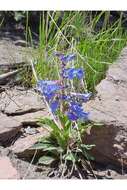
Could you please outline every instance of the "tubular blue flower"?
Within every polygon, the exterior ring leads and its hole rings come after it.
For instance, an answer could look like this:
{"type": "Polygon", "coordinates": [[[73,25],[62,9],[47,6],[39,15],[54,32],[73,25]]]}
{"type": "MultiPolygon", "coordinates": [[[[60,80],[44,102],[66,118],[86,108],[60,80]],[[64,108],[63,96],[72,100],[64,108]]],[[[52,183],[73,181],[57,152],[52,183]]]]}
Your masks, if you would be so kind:
{"type": "Polygon", "coordinates": [[[62,95],[61,98],[62,100],[66,100],[67,101],[71,100],[71,97],[68,95],[62,95]]]}
{"type": "Polygon", "coordinates": [[[66,63],[75,59],[76,55],[74,54],[68,54],[70,55],[61,56],[60,59],[61,61],[66,63]]]}
{"type": "Polygon", "coordinates": [[[72,112],[68,112],[67,114],[68,118],[72,121],[76,121],[78,118],[79,117],[72,112]]]}
{"type": "Polygon", "coordinates": [[[71,102],[70,106],[70,110],[73,112],[78,114],[78,113],[83,111],[83,109],[78,103],[72,102],[71,102]]]}
{"type": "Polygon", "coordinates": [[[83,69],[79,68],[75,69],[76,68],[67,68],[69,69],[65,69],[64,72],[64,77],[70,79],[71,80],[75,78],[78,78],[79,80],[83,78],[84,77],[84,73],[83,69]]]}
{"type": "Polygon", "coordinates": [[[39,80],[37,84],[37,86],[41,87],[42,86],[49,85],[58,84],[60,82],[57,80],[52,81],[50,80],[39,80]]]}
{"type": "Polygon", "coordinates": [[[57,81],[46,81],[40,80],[37,85],[38,86],[38,90],[43,94],[44,94],[44,95],[48,101],[54,97],[56,92],[57,91],[63,88],[62,87],[60,84],[59,85],[57,81]]]}
{"type": "Polygon", "coordinates": [[[57,100],[53,101],[50,105],[52,112],[55,113],[59,107],[59,102],[60,101],[57,100]]]}
{"type": "Polygon", "coordinates": [[[84,111],[78,114],[79,119],[84,120],[88,120],[89,116],[89,112],[84,112],[84,111]]]}
{"type": "Polygon", "coordinates": [[[43,87],[43,92],[46,94],[50,94],[55,92],[61,89],[61,87],[60,86],[56,84],[51,84],[53,85],[47,85],[43,87]]]}
{"type": "Polygon", "coordinates": [[[78,104],[74,102],[71,102],[68,114],[67,114],[69,119],[73,121],[79,119],[84,120],[88,120],[89,112],[85,112],[82,107],[78,104]]]}
{"type": "Polygon", "coordinates": [[[48,102],[54,98],[56,94],[57,93],[50,93],[46,94],[48,93],[43,93],[45,97],[48,102]]]}
{"type": "Polygon", "coordinates": [[[66,63],[75,59],[76,55],[74,54],[65,55],[61,53],[57,52],[55,52],[55,54],[58,58],[59,56],[59,58],[62,62],[66,63]]]}

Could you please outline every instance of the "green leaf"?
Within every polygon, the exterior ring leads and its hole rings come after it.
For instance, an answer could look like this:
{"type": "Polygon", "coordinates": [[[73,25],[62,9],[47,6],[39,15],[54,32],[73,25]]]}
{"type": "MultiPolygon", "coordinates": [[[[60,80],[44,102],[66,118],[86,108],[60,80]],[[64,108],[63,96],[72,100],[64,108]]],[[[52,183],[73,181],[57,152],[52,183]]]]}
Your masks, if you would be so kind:
{"type": "Polygon", "coordinates": [[[87,160],[91,160],[94,161],[96,159],[94,157],[89,154],[89,153],[84,150],[82,150],[82,154],[85,156],[87,160]]]}
{"type": "Polygon", "coordinates": [[[34,149],[38,150],[43,149],[41,150],[45,151],[57,150],[58,147],[48,143],[45,143],[41,142],[43,143],[38,143],[33,145],[30,149],[34,149]]]}
{"type": "Polygon", "coordinates": [[[53,144],[42,142],[40,143],[35,144],[29,149],[33,150],[31,149],[36,150],[41,150],[42,148],[42,151],[51,151],[49,152],[53,151],[56,151],[58,153],[62,153],[64,150],[60,147],[53,144]]]}
{"type": "Polygon", "coordinates": [[[51,147],[51,144],[41,143],[36,143],[38,144],[34,144],[30,149],[35,149],[39,150],[42,149],[42,150],[49,147],[50,145],[51,147]]]}
{"type": "Polygon", "coordinates": [[[71,126],[71,122],[69,121],[67,121],[64,126],[64,131],[66,131],[70,130],[71,126]]]}
{"type": "Polygon", "coordinates": [[[62,113],[59,112],[58,115],[63,126],[64,126],[64,130],[66,130],[67,128],[67,131],[70,126],[71,126],[71,122],[68,118],[67,116],[62,113]]]}
{"type": "Polygon", "coordinates": [[[58,147],[51,145],[48,147],[48,146],[42,150],[45,151],[51,151],[56,150],[57,152],[58,148],[58,147]]]}
{"type": "Polygon", "coordinates": [[[66,154],[64,158],[66,160],[74,162],[76,161],[76,158],[73,153],[69,152],[71,153],[66,154]]]}
{"type": "Polygon", "coordinates": [[[53,130],[55,131],[53,132],[59,133],[61,131],[58,127],[54,122],[54,121],[48,118],[43,118],[45,119],[40,119],[39,122],[41,124],[45,124],[51,128],[53,130]]]}
{"type": "Polygon", "coordinates": [[[38,163],[40,164],[49,165],[54,161],[55,161],[55,158],[48,156],[43,156],[39,159],[38,163]]]}
{"type": "Polygon", "coordinates": [[[50,136],[46,136],[48,137],[40,137],[38,138],[38,142],[46,143],[50,143],[50,136]]]}
{"type": "Polygon", "coordinates": [[[57,150],[57,152],[62,153],[64,150],[60,147],[58,147],[57,150]]]}
{"type": "Polygon", "coordinates": [[[95,161],[94,160],[96,159],[94,157],[87,153],[86,154],[87,156],[85,157],[89,160],[95,161]]]}
{"type": "Polygon", "coordinates": [[[81,144],[81,147],[86,149],[89,150],[90,150],[94,147],[96,146],[93,144],[89,145],[83,144],[81,144]]]}
{"type": "Polygon", "coordinates": [[[67,131],[65,130],[64,132],[64,129],[59,129],[57,125],[55,124],[53,120],[46,118],[44,119],[40,119],[40,123],[43,124],[48,125],[52,130],[50,133],[50,137],[51,137],[49,141],[55,144],[59,145],[62,149],[66,150],[67,145],[69,136],[69,132],[67,129],[67,131]]]}

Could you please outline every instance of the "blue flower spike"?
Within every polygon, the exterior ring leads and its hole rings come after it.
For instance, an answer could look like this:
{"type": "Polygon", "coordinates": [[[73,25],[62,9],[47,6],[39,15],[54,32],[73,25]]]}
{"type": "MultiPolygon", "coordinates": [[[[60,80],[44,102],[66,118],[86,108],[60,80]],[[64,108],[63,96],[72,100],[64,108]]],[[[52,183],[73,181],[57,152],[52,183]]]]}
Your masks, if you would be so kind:
{"type": "Polygon", "coordinates": [[[71,80],[75,78],[78,78],[80,80],[84,77],[84,73],[83,69],[79,68],[74,69],[76,68],[67,68],[69,69],[65,69],[64,72],[64,77],[70,79],[71,80]]]}
{"type": "Polygon", "coordinates": [[[75,59],[76,57],[76,55],[75,54],[71,54],[65,55],[61,53],[57,52],[55,52],[55,54],[58,58],[59,56],[59,58],[62,62],[66,63],[75,59]]]}
{"type": "Polygon", "coordinates": [[[68,115],[68,118],[73,121],[75,121],[79,119],[82,120],[88,120],[89,112],[85,112],[82,107],[78,104],[74,102],[71,102],[70,109],[67,115],[68,115]]]}
{"type": "Polygon", "coordinates": [[[57,91],[61,90],[62,88],[63,87],[59,84],[58,83],[57,81],[49,81],[39,80],[38,85],[37,83],[38,89],[44,96],[45,96],[48,101],[54,97],[57,91]]]}
{"type": "Polygon", "coordinates": [[[75,59],[76,57],[76,55],[74,54],[68,54],[70,55],[61,56],[60,59],[61,61],[66,63],[75,59]]]}
{"type": "Polygon", "coordinates": [[[69,120],[72,121],[76,121],[80,120],[85,121],[89,119],[89,112],[85,112],[82,106],[82,103],[88,101],[92,94],[93,93],[78,93],[66,91],[62,90],[68,88],[68,80],[65,80],[67,79],[72,80],[76,78],[82,82],[85,75],[85,71],[81,68],[77,68],[71,67],[73,68],[67,68],[66,65],[67,67],[66,63],[71,61],[75,59],[76,55],[75,54],[71,54],[65,55],[62,53],[56,52],[55,54],[59,59],[61,61],[60,74],[60,80],[55,81],[47,80],[39,80],[37,84],[37,88],[42,94],[45,98],[51,109],[51,111],[53,114],[57,114],[57,112],[56,112],[60,107],[61,103],[63,103],[64,102],[66,106],[66,114],[64,110],[64,113],[62,113],[67,115],[69,120]]]}

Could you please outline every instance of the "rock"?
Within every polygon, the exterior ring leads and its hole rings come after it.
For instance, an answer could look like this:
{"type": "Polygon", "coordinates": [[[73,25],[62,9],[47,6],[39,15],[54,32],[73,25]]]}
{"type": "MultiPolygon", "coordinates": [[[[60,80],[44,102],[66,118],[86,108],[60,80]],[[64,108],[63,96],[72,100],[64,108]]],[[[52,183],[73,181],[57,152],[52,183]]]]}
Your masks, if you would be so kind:
{"type": "Polygon", "coordinates": [[[13,167],[11,162],[9,158],[7,157],[0,157],[0,179],[19,179],[20,177],[16,169],[13,167]]]}
{"type": "Polygon", "coordinates": [[[35,152],[35,150],[30,149],[32,145],[33,145],[37,142],[39,138],[44,136],[48,135],[48,131],[46,131],[46,130],[42,128],[38,128],[39,133],[38,133],[34,135],[30,135],[26,137],[18,139],[9,149],[15,154],[19,157],[25,158],[29,159],[28,158],[34,157],[33,156],[35,152]]]}
{"type": "Polygon", "coordinates": [[[3,147],[2,151],[0,147],[0,156],[9,156],[10,155],[10,151],[7,146],[7,148],[5,148],[3,147]]]}
{"type": "Polygon", "coordinates": [[[6,90],[6,91],[1,93],[0,102],[0,110],[8,115],[19,115],[31,112],[40,111],[38,110],[43,110],[45,106],[38,94],[36,93],[32,90],[22,91],[16,89],[12,89],[10,90],[6,90]]]}
{"type": "Polygon", "coordinates": [[[34,135],[32,134],[37,134],[38,132],[39,131],[35,128],[33,128],[29,126],[28,127],[24,129],[25,134],[34,135]]]}
{"type": "Polygon", "coordinates": [[[88,133],[85,138],[85,143],[91,144],[95,144],[97,146],[92,149],[91,153],[95,158],[96,161],[101,163],[106,164],[110,163],[115,164],[121,167],[122,163],[127,168],[127,154],[126,156],[127,148],[127,48],[125,48],[117,62],[110,66],[107,72],[106,78],[100,82],[100,84],[96,87],[97,95],[95,99],[88,102],[85,106],[85,110],[90,111],[90,120],[93,122],[97,122],[102,123],[103,126],[97,127],[92,127],[91,131],[89,136],[88,133]]]}
{"type": "Polygon", "coordinates": [[[7,145],[9,141],[10,143],[13,137],[14,138],[20,130],[22,126],[22,124],[14,119],[10,117],[7,117],[5,114],[1,113],[0,114],[0,144],[3,145],[7,145]]]}
{"type": "Polygon", "coordinates": [[[114,179],[119,178],[117,177],[121,175],[116,172],[116,171],[109,169],[108,169],[105,176],[107,179],[114,179]]]}
{"type": "Polygon", "coordinates": [[[48,116],[49,115],[47,111],[46,112],[46,108],[44,111],[37,111],[37,112],[22,114],[24,115],[13,116],[14,119],[20,122],[24,125],[29,125],[36,126],[38,122],[39,118],[43,117],[43,118],[48,116]]]}
{"type": "Polygon", "coordinates": [[[16,46],[14,41],[13,41],[8,38],[9,39],[4,40],[6,39],[0,40],[0,65],[1,63],[4,64],[11,64],[21,62],[29,62],[30,58],[32,57],[33,51],[31,48],[27,48],[19,46],[16,46]]]}
{"type": "Polygon", "coordinates": [[[26,41],[22,40],[17,40],[13,43],[17,46],[19,46],[26,47],[28,45],[26,41]]]}
{"type": "MultiPolygon", "coordinates": [[[[31,65],[30,67],[31,59],[32,59],[38,56],[37,55],[36,50],[30,47],[22,47],[23,43],[14,43],[17,42],[10,39],[12,38],[7,38],[5,39],[1,39],[0,42],[0,74],[4,74],[0,80],[0,85],[2,85],[9,84],[7,85],[21,84],[23,80],[24,82],[24,77],[21,75],[22,71],[21,67],[22,69],[23,67],[23,71],[25,74],[27,70],[27,75],[29,74],[28,80],[30,81],[32,76],[31,71],[31,65]],[[18,71],[20,67],[20,72],[11,71],[14,69],[18,69],[18,71]],[[7,78],[6,74],[7,72],[9,76],[7,78]],[[10,73],[8,72],[15,72],[15,74],[10,73]],[[29,68],[28,70],[28,66],[30,66],[29,68]]],[[[29,82],[25,80],[25,84],[28,85],[29,82]]]]}

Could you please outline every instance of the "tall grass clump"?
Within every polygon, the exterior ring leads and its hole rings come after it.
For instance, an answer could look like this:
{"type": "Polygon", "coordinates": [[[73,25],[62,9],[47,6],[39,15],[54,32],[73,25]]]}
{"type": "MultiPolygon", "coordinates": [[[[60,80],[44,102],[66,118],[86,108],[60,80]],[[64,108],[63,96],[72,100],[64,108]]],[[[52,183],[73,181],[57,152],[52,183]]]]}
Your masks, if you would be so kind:
{"type": "MultiPolygon", "coordinates": [[[[83,67],[86,71],[86,75],[85,80],[88,90],[93,91],[95,87],[105,75],[107,69],[109,65],[113,63],[119,55],[122,49],[126,44],[127,36],[126,32],[122,26],[122,12],[119,18],[114,21],[111,21],[110,16],[110,11],[107,12],[105,11],[95,14],[91,12],[87,12],[69,11],[62,12],[56,11],[58,12],[43,12],[40,14],[39,35],[39,44],[37,52],[38,52],[37,60],[36,71],[39,77],[43,79],[53,79],[59,78],[59,65],[58,61],[54,56],[54,52],[58,51],[64,53],[66,52],[71,53],[76,53],[77,57],[76,61],[71,63],[76,67],[83,67]]],[[[29,35],[31,39],[32,39],[32,35],[29,35]]],[[[30,29],[29,30],[29,34],[31,34],[30,29]]]]}
{"type": "MultiPolygon", "coordinates": [[[[91,23],[91,30],[82,40],[81,39],[77,45],[77,48],[82,55],[86,57],[87,61],[92,67],[95,71],[94,71],[88,67],[90,66],[86,64],[84,64],[84,66],[87,72],[86,73],[87,84],[89,89],[92,90],[94,89],[95,85],[99,83],[101,79],[105,77],[106,70],[108,69],[109,65],[110,65],[116,60],[120,53],[123,47],[126,45],[127,35],[126,31],[123,30],[121,23],[121,17],[114,23],[111,26],[108,22],[108,18],[103,25],[104,25],[101,30],[95,32],[95,28],[97,23],[98,17],[95,17],[91,23]]],[[[107,16],[106,14],[105,17],[107,16]]]]}

